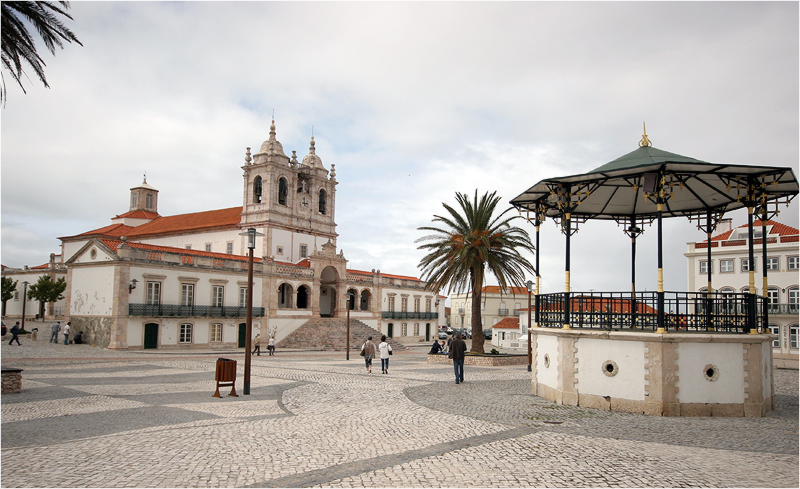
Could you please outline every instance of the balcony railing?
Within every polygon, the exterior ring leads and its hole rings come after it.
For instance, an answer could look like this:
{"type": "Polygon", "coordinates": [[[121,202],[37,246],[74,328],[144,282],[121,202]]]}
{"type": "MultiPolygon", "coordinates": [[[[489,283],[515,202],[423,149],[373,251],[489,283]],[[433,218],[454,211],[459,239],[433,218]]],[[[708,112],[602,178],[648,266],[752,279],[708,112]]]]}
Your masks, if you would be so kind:
{"type": "MultiPolygon", "coordinates": [[[[164,317],[202,317],[225,318],[244,318],[247,314],[247,307],[215,306],[186,306],[167,304],[149,304],[131,303],[129,306],[129,316],[164,317]]],[[[264,307],[253,307],[253,317],[263,317],[265,312],[264,307]]]]}
{"type": "Polygon", "coordinates": [[[498,311],[498,315],[503,316],[505,316],[509,314],[509,310],[506,308],[499,308],[498,311]]]}
{"type": "MultiPolygon", "coordinates": [[[[568,294],[564,293],[543,294],[538,296],[538,322],[541,327],[560,328],[569,323],[570,328],[580,328],[614,330],[656,330],[658,326],[658,294],[654,292],[638,292],[633,295],[629,292],[585,293],[572,292],[568,294]],[[567,294],[569,298],[568,306],[569,318],[565,314],[565,301],[567,294]]],[[[754,328],[763,329],[764,297],[743,293],[664,292],[664,326],[667,331],[721,332],[746,333],[754,328]]]]}
{"type": "Polygon", "coordinates": [[[382,319],[414,319],[429,320],[438,319],[438,312],[406,312],[386,311],[382,311],[382,319]]]}
{"type": "Polygon", "coordinates": [[[798,315],[800,312],[800,305],[796,304],[768,304],[768,314],[771,315],[798,315]]]}

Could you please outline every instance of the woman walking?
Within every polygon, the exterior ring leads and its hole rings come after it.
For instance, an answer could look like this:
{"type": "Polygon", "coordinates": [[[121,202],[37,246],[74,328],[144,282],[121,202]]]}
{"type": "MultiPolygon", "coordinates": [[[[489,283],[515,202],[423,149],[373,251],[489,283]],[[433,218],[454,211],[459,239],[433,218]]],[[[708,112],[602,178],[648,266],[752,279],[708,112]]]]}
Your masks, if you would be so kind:
{"type": "Polygon", "coordinates": [[[372,341],[372,336],[369,336],[365,343],[362,346],[362,350],[366,365],[367,373],[371,373],[372,361],[375,355],[376,347],[372,341]]]}
{"type": "Polygon", "coordinates": [[[390,345],[386,342],[387,337],[383,334],[381,338],[381,343],[377,346],[380,353],[381,362],[382,370],[382,374],[388,374],[389,357],[392,353],[392,349],[390,345]]]}

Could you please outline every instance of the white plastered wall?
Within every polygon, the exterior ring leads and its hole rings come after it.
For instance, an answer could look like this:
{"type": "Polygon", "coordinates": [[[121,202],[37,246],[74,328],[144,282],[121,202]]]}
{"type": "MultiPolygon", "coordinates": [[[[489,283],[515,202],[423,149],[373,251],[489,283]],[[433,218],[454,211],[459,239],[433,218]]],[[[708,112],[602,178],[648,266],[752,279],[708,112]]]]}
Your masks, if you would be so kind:
{"type": "Polygon", "coordinates": [[[744,387],[743,348],[742,343],[679,343],[677,347],[678,359],[678,380],[676,384],[678,388],[677,396],[680,403],[744,403],[744,387]],[[708,365],[712,365],[718,369],[719,374],[715,381],[707,380],[704,374],[708,365]]]}
{"type": "Polygon", "coordinates": [[[644,387],[645,375],[645,354],[644,343],[639,341],[612,341],[590,338],[580,338],[577,342],[577,369],[578,391],[582,394],[589,394],[601,396],[608,396],[634,400],[645,400],[645,391],[644,387]],[[606,361],[613,361],[617,367],[617,372],[612,376],[606,375],[603,368],[606,361]]]}
{"type": "Polygon", "coordinates": [[[545,385],[554,389],[558,389],[558,372],[559,368],[558,341],[558,336],[542,335],[537,334],[532,341],[536,341],[537,345],[537,379],[539,384],[545,385]],[[547,355],[549,362],[549,366],[545,366],[545,355],[547,355]]]}
{"type": "Polygon", "coordinates": [[[113,266],[100,266],[98,267],[75,267],[72,272],[70,314],[77,316],[108,316],[112,315],[113,293],[115,289],[113,266]]]}

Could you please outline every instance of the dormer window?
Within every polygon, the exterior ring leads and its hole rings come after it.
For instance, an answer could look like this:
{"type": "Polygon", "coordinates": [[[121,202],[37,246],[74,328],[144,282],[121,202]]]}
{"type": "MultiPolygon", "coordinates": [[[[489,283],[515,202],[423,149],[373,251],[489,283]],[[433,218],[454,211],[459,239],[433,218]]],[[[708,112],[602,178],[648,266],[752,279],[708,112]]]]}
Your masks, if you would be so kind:
{"type": "Polygon", "coordinates": [[[257,176],[254,181],[253,192],[254,197],[253,198],[254,203],[262,203],[262,178],[259,176],[257,176]]]}
{"type": "Polygon", "coordinates": [[[320,190],[319,193],[319,213],[324,215],[326,212],[326,194],[325,190],[320,190]]]}
{"type": "Polygon", "coordinates": [[[146,208],[148,209],[152,209],[153,207],[153,194],[149,193],[147,194],[146,195],[146,208]]]}
{"type": "Polygon", "coordinates": [[[137,208],[138,202],[138,194],[134,193],[132,193],[131,196],[131,210],[135,210],[137,208]]]}

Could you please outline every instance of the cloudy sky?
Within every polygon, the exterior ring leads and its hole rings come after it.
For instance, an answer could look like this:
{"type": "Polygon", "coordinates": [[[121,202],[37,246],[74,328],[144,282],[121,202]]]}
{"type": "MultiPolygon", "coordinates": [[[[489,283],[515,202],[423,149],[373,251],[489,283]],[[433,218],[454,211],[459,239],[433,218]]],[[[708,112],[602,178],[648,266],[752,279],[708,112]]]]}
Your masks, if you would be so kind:
{"type": "MultiPolygon", "coordinates": [[[[324,166],[336,165],[338,242],[352,268],[418,276],[420,230],[458,192],[497,191],[504,204],[541,179],[586,172],[637,148],[644,121],[654,147],[707,161],[791,167],[798,173],[798,2],[621,2],[617,3],[513,2],[378,2],[72,2],[70,27],[84,45],[68,45],[53,57],[42,48],[50,90],[35,81],[26,82],[27,96],[5,75],[9,95],[2,113],[2,263],[7,266],[40,265],[61,248],[57,239],[110,224],[110,217],[128,211],[130,188],[140,184],[146,171],[148,183],[159,189],[159,213],[169,215],[242,205],[242,170],[246,147],[258,148],[268,136],[273,110],[279,139],[287,153],[307,154],[312,128],[324,166]]],[[[574,290],[630,290],[629,240],[614,223],[590,222],[573,238],[572,283],[574,290]]],[[[705,239],[685,218],[666,221],[666,289],[686,289],[686,242],[705,239]]],[[[541,266],[544,292],[564,290],[564,239],[551,220],[542,225],[541,266]]],[[[637,260],[638,290],[656,287],[655,227],[642,235],[637,260]]],[[[797,227],[799,206],[795,201],[777,219],[797,227]]],[[[745,213],[731,213],[735,226],[746,223],[745,213]]]]}

